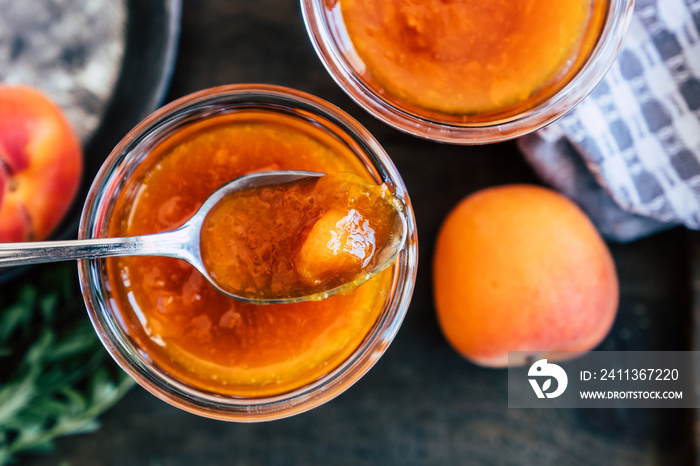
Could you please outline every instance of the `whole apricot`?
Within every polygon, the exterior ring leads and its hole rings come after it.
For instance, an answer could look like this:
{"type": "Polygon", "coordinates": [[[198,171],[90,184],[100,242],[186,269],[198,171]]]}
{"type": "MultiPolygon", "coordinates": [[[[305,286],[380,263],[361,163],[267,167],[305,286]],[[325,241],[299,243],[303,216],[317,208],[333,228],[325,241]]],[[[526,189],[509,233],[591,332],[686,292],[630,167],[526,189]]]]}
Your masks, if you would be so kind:
{"type": "Polygon", "coordinates": [[[0,84],[0,242],[13,242],[45,239],[56,227],[71,205],[77,192],[81,178],[83,165],[81,144],[61,110],[50,98],[34,88],[25,86],[12,86],[0,84]]]}
{"type": "Polygon", "coordinates": [[[607,335],[616,315],[619,293],[619,287],[613,259],[605,243],[587,216],[569,199],[549,189],[528,185],[509,185],[484,189],[465,198],[449,214],[439,231],[433,262],[434,298],[440,326],[449,343],[463,356],[477,364],[493,367],[508,366],[508,351],[525,352],[519,360],[511,360],[511,364],[524,364],[529,357],[543,357],[552,351],[569,351],[562,359],[592,349],[607,335]]]}

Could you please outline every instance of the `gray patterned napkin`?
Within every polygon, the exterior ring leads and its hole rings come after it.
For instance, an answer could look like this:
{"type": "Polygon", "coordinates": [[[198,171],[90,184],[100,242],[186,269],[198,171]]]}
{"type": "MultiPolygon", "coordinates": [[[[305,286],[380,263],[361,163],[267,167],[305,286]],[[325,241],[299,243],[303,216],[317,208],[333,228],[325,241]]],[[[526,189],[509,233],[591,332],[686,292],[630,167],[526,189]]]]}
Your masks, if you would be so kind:
{"type": "Polygon", "coordinates": [[[629,32],[619,57],[606,76],[591,94],[566,116],[544,129],[518,140],[521,149],[543,179],[579,203],[609,240],[628,241],[677,225],[700,230],[700,0],[637,0],[629,32]]]}

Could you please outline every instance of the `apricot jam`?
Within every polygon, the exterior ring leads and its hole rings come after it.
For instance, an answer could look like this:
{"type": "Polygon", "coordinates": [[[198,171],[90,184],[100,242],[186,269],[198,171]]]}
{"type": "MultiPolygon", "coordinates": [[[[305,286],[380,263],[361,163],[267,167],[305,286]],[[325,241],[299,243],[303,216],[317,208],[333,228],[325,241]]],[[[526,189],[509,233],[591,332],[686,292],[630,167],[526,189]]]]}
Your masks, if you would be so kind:
{"type": "Polygon", "coordinates": [[[339,4],[347,34],[364,67],[365,78],[387,98],[439,113],[462,115],[470,122],[469,116],[506,113],[512,114],[531,107],[562,88],[583,65],[599,37],[607,8],[607,0],[381,0],[330,0],[327,5],[332,9],[339,4]]]}
{"type": "Polygon", "coordinates": [[[201,231],[200,248],[204,265],[209,274],[219,286],[239,297],[262,300],[293,298],[312,296],[325,297],[324,292],[359,281],[375,264],[374,258],[391,237],[399,215],[387,186],[372,185],[349,173],[311,176],[290,182],[240,190],[227,195],[214,206],[205,219],[201,231]]]}
{"type": "MultiPolygon", "coordinates": [[[[176,259],[153,257],[111,258],[106,264],[109,282],[126,331],[142,350],[169,374],[194,387],[217,394],[255,397],[280,394],[307,384],[337,367],[355,350],[375,323],[391,290],[392,272],[391,267],[349,294],[335,296],[321,301],[257,306],[228,298],[216,290],[191,266],[176,259]]],[[[350,172],[371,183],[372,177],[352,151],[321,128],[293,116],[251,109],[209,117],[176,132],[158,145],[128,178],[116,201],[109,228],[110,236],[149,234],[174,229],[186,221],[215,189],[238,176],[255,171],[272,170],[306,170],[332,174],[350,172]]],[[[262,232],[249,231],[246,236],[256,241],[265,237],[262,232]]]]}

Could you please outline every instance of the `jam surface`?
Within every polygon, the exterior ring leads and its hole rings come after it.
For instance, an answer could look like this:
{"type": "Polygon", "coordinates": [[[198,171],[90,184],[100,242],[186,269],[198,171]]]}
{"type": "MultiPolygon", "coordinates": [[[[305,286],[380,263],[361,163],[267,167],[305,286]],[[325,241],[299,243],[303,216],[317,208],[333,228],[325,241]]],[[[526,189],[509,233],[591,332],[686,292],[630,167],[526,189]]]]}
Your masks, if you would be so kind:
{"type": "MultiPolygon", "coordinates": [[[[338,0],[347,32],[370,80],[394,97],[425,109],[448,113],[468,115],[493,112],[520,105],[549,93],[579,69],[598,38],[607,6],[606,0],[401,0],[338,0]]],[[[335,7],[334,1],[328,5],[335,7]]]]}
{"type": "MultiPolygon", "coordinates": [[[[264,396],[282,393],[310,382],[337,367],[356,349],[382,312],[392,285],[392,267],[348,294],[337,295],[321,301],[256,306],[228,298],[213,288],[193,267],[178,259],[153,257],[107,259],[107,269],[112,296],[120,311],[124,329],[158,366],[192,386],[215,393],[240,396],[264,396]]],[[[370,183],[374,180],[356,157],[346,146],[317,127],[295,117],[260,111],[248,110],[210,118],[181,130],[157,146],[129,180],[119,195],[110,223],[110,235],[137,235],[171,230],[185,222],[216,188],[235,178],[254,171],[275,170],[302,170],[332,173],[351,172],[370,183]]]]}
{"type": "Polygon", "coordinates": [[[390,239],[399,215],[393,203],[393,197],[386,186],[372,185],[349,173],[303,178],[297,181],[241,190],[228,195],[216,204],[205,218],[201,233],[200,247],[204,265],[212,278],[224,289],[240,297],[260,300],[294,298],[322,294],[334,288],[357,282],[373,268],[378,251],[390,239]]]}

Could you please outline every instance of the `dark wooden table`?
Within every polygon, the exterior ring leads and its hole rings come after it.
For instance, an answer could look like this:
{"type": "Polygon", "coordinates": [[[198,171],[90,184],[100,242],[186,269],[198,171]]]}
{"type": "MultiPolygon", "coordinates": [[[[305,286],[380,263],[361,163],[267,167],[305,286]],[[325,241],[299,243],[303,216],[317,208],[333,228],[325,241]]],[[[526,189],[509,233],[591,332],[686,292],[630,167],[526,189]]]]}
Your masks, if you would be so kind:
{"type": "MultiPolygon", "coordinates": [[[[254,465],[347,465],[370,464],[422,465],[493,464],[579,465],[596,464],[692,464],[696,463],[695,410],[562,410],[519,410],[507,408],[507,372],[476,367],[459,356],[446,344],[436,323],[431,286],[431,258],[438,227],[450,209],[464,196],[484,186],[517,182],[540,183],[512,142],[478,147],[461,147],[428,142],[400,133],[369,116],[340,90],[323,68],[308,39],[296,0],[200,0],[185,2],[178,60],[168,100],[208,87],[232,83],[272,83],[300,89],[330,101],[353,115],[374,134],[398,166],[410,193],[418,221],[420,253],[418,278],[412,304],[398,336],[379,363],[357,384],[340,397],[313,411],[284,420],[258,424],[234,424],[200,418],[170,407],[138,387],[102,418],[103,428],[96,434],[61,439],[53,455],[23,458],[22,463],[36,465],[192,465],[229,464],[254,465]]],[[[626,245],[611,245],[621,281],[621,299],[618,319],[602,348],[621,350],[685,350],[695,348],[693,317],[693,258],[699,258],[695,236],[680,228],[626,245]]]]}

